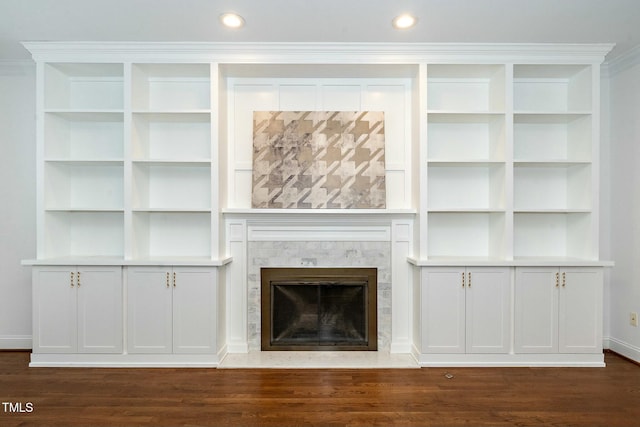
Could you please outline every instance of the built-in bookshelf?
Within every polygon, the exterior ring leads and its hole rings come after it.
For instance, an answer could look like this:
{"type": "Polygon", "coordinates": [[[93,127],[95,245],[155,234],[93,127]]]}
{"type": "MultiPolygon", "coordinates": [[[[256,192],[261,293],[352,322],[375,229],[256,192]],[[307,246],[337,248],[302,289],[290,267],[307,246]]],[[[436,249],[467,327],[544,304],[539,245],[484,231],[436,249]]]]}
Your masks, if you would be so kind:
{"type": "Polygon", "coordinates": [[[597,169],[593,130],[594,114],[598,107],[593,101],[594,70],[592,66],[578,65],[514,65],[514,107],[514,258],[547,256],[561,258],[597,259],[596,239],[593,222],[597,220],[597,184],[594,180],[597,169]]]}
{"type": "Polygon", "coordinates": [[[50,258],[61,257],[108,256],[123,257],[124,250],[124,64],[66,63],[48,63],[44,65],[43,124],[44,147],[42,170],[42,243],[40,247],[43,257],[50,258]]]}
{"type": "Polygon", "coordinates": [[[488,258],[503,259],[508,255],[505,243],[505,213],[507,206],[506,167],[507,145],[506,122],[506,65],[427,65],[427,179],[426,194],[428,210],[427,215],[427,258],[488,258]]]}
{"type": "Polygon", "coordinates": [[[594,152],[593,116],[598,107],[592,98],[594,72],[592,65],[507,64],[503,65],[469,64],[442,65],[427,65],[427,184],[422,196],[427,198],[427,259],[479,257],[489,259],[515,260],[529,257],[597,259],[597,239],[592,238],[595,229],[597,188],[597,156],[594,152]]]}
{"type": "MultiPolygon", "coordinates": [[[[260,254],[250,254],[253,242],[326,242],[387,242],[391,247],[388,276],[391,305],[388,319],[391,352],[411,353],[422,366],[453,364],[528,366],[569,365],[602,366],[601,323],[602,267],[612,264],[599,259],[599,67],[610,45],[408,44],[348,44],[84,43],[25,43],[37,63],[37,259],[24,262],[34,266],[34,366],[78,365],[101,366],[217,366],[227,352],[249,351],[255,293],[247,273],[263,262],[260,254]],[[385,115],[385,158],[386,208],[342,211],[335,209],[268,210],[250,208],[253,173],[253,110],[383,111],[385,115]],[[558,340],[567,324],[584,341],[581,348],[558,345],[548,350],[533,348],[540,339],[558,340]],[[551,313],[547,318],[562,319],[568,290],[573,304],[563,326],[547,329],[536,313],[551,313]],[[82,330],[96,330],[103,345],[97,350],[74,338],[82,330]],[[102,296],[84,300],[90,290],[99,288],[118,310],[103,307],[102,296]],[[87,325],[80,314],[88,306],[99,315],[87,325]],[[189,336],[194,340],[183,347],[181,339],[189,336]]],[[[314,249],[310,249],[301,265],[315,263],[314,249]]],[[[354,263],[368,258],[354,249],[354,263]]]]}
{"type": "Polygon", "coordinates": [[[42,143],[40,227],[40,258],[83,255],[137,259],[178,256],[212,257],[220,246],[220,209],[233,208],[234,192],[250,189],[250,142],[237,140],[250,137],[250,123],[239,122],[247,115],[238,105],[261,105],[260,98],[268,95],[269,105],[303,105],[308,97],[315,105],[361,105],[389,110],[389,152],[388,191],[395,208],[416,209],[421,227],[416,247],[424,249],[417,258],[429,260],[475,258],[508,261],[524,258],[597,259],[598,152],[597,148],[598,94],[597,65],[591,62],[555,64],[549,60],[521,63],[513,59],[490,62],[403,61],[397,64],[363,63],[292,64],[198,61],[81,61],[72,62],[42,62],[41,137],[42,143]],[[397,111],[388,105],[404,99],[397,111]],[[419,138],[406,144],[395,138],[419,138]],[[412,156],[424,160],[410,166],[412,156]]]}
{"type": "Polygon", "coordinates": [[[159,257],[193,257],[205,260],[211,257],[212,157],[210,65],[202,64],[46,63],[44,67],[43,150],[42,257],[109,257],[135,260],[159,257]]]}

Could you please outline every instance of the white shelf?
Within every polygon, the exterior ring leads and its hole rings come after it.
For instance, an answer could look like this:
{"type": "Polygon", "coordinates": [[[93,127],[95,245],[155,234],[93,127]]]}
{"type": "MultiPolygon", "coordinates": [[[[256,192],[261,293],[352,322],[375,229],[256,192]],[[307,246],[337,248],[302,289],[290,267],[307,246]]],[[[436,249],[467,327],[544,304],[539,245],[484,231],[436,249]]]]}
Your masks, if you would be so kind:
{"type": "Polygon", "coordinates": [[[124,216],[122,212],[116,211],[111,212],[107,211],[47,211],[44,216],[44,258],[100,256],[113,257],[122,257],[124,253],[124,216]]]}
{"type": "Polygon", "coordinates": [[[581,259],[566,257],[549,257],[541,256],[539,257],[518,257],[513,259],[509,259],[485,257],[432,257],[425,259],[420,259],[408,256],[407,261],[411,264],[420,267],[430,267],[434,266],[442,267],[455,266],[459,267],[480,266],[503,266],[507,267],[520,266],[578,267],[614,267],[614,261],[581,259]]]}
{"type": "Polygon", "coordinates": [[[45,109],[88,110],[96,111],[105,110],[122,110],[124,106],[123,64],[54,63],[47,63],[45,67],[44,93],[45,109]]]}
{"type": "Polygon", "coordinates": [[[187,257],[194,257],[198,258],[211,257],[211,214],[207,212],[199,212],[135,211],[133,215],[133,259],[187,257]]]}
{"type": "Polygon", "coordinates": [[[196,112],[211,111],[211,93],[210,70],[209,64],[134,64],[132,72],[133,85],[132,104],[133,110],[137,112],[196,112]]]}
{"type": "Polygon", "coordinates": [[[173,163],[135,162],[133,166],[132,184],[133,188],[133,209],[178,209],[185,210],[198,209],[211,209],[211,168],[209,163],[173,163]]]}
{"type": "Polygon", "coordinates": [[[429,163],[428,172],[427,203],[430,210],[457,209],[500,209],[505,207],[505,166],[501,163],[429,163]]]}
{"type": "Polygon", "coordinates": [[[590,212],[542,212],[532,213],[524,212],[514,214],[514,257],[523,258],[539,257],[542,255],[546,257],[584,259],[592,259],[593,237],[591,233],[593,216],[590,212]]]}
{"type": "Polygon", "coordinates": [[[551,161],[555,160],[580,161],[591,161],[592,154],[592,119],[590,114],[515,114],[514,119],[514,158],[520,160],[551,161]]]}
{"type": "Polygon", "coordinates": [[[514,65],[514,111],[525,112],[569,113],[573,111],[579,111],[588,112],[592,111],[592,97],[591,66],[587,65],[514,65]]]}
{"type": "Polygon", "coordinates": [[[22,265],[35,266],[67,266],[71,265],[80,266],[178,266],[223,266],[232,262],[232,257],[225,257],[218,259],[212,259],[208,257],[191,257],[187,256],[179,257],[152,257],[136,259],[125,259],[121,257],[99,256],[63,256],[61,257],[38,259],[28,259],[21,262],[22,265]]]}
{"type": "Polygon", "coordinates": [[[587,210],[591,208],[592,196],[591,167],[590,163],[571,163],[560,162],[556,163],[517,163],[514,170],[514,209],[518,210],[563,209],[567,210],[574,209],[587,210]]]}
{"type": "Polygon", "coordinates": [[[427,213],[504,213],[507,211],[503,208],[468,208],[470,207],[454,208],[449,207],[441,208],[433,207],[428,209],[427,213]]]}
{"type": "Polygon", "coordinates": [[[432,111],[441,111],[445,112],[456,111],[483,113],[505,111],[505,67],[501,65],[427,65],[427,110],[432,111]]]}
{"type": "Polygon", "coordinates": [[[428,146],[428,157],[430,161],[439,160],[454,160],[458,161],[465,160],[492,160],[497,161],[504,160],[505,144],[505,119],[504,114],[479,114],[459,113],[433,114],[428,112],[427,136],[428,146]]]}
{"type": "Polygon", "coordinates": [[[123,166],[122,161],[47,161],[44,166],[45,178],[45,209],[85,210],[89,209],[96,210],[116,210],[124,208],[124,195],[123,166]]]}
{"type": "Polygon", "coordinates": [[[428,257],[473,257],[505,259],[507,248],[505,214],[501,212],[448,212],[429,212],[428,217],[428,229],[426,233],[428,241],[428,257]]]}
{"type": "Polygon", "coordinates": [[[72,159],[85,158],[101,159],[108,158],[124,158],[124,129],[122,112],[46,112],[44,118],[44,126],[46,138],[45,143],[45,157],[72,159]]]}
{"type": "Polygon", "coordinates": [[[134,113],[133,118],[132,151],[133,158],[137,160],[150,159],[167,159],[176,160],[199,159],[211,159],[211,113],[134,113]]]}

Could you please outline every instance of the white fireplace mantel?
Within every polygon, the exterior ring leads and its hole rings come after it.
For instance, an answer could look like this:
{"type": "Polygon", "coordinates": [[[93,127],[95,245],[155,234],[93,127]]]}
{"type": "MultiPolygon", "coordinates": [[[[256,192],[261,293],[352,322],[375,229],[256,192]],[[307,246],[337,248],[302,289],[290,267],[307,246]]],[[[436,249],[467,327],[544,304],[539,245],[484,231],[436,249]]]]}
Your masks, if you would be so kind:
{"type": "MultiPolygon", "coordinates": [[[[385,209],[321,210],[315,209],[227,209],[223,211],[226,230],[226,252],[234,261],[227,267],[227,349],[229,353],[248,353],[250,349],[248,316],[255,307],[249,307],[249,293],[248,280],[250,256],[248,252],[249,242],[388,242],[390,246],[391,316],[391,336],[389,349],[391,353],[411,353],[411,316],[406,307],[411,306],[411,266],[407,261],[413,246],[413,222],[416,211],[408,209],[389,210],[385,209]]],[[[313,248],[309,253],[300,255],[314,257],[313,248]]],[[[332,267],[324,264],[318,267],[332,267]]]]}
{"type": "Polygon", "coordinates": [[[291,219],[315,221],[321,218],[334,220],[343,218],[360,219],[368,221],[378,218],[413,218],[417,213],[415,209],[263,209],[227,208],[221,210],[225,217],[232,217],[261,220],[275,220],[279,218],[285,221],[291,219]]]}

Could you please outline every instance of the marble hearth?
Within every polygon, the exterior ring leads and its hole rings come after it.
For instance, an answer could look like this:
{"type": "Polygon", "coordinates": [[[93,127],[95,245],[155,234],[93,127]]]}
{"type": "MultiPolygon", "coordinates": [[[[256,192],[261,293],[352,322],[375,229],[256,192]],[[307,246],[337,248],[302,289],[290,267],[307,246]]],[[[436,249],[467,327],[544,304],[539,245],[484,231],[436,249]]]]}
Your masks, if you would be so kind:
{"type": "MultiPolygon", "coordinates": [[[[338,361],[341,357],[333,357],[331,352],[321,352],[325,355],[309,355],[310,352],[261,352],[260,315],[260,267],[373,267],[378,269],[377,300],[378,350],[367,356],[352,351],[348,357],[351,367],[382,366],[412,367],[412,363],[406,357],[410,352],[411,320],[410,316],[411,270],[407,260],[412,245],[413,211],[372,210],[334,211],[246,209],[225,211],[227,253],[234,258],[228,269],[226,302],[227,316],[227,357],[222,367],[245,366],[283,366],[332,365],[331,360],[338,361]],[[278,353],[288,353],[284,357],[278,353]]],[[[338,364],[347,363],[346,358],[338,364]]]]}

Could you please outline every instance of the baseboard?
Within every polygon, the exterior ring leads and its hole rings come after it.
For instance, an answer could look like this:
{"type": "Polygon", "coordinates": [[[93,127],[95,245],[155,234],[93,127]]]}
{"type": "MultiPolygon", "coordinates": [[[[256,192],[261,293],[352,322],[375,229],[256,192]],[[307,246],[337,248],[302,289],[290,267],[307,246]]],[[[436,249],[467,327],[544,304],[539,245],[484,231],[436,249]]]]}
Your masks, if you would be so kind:
{"type": "Polygon", "coordinates": [[[629,359],[634,362],[640,364],[640,348],[621,340],[611,337],[609,339],[609,350],[610,350],[624,357],[629,359]]]}
{"type": "Polygon", "coordinates": [[[7,350],[30,350],[32,347],[32,335],[5,335],[0,337],[0,349],[7,350]]]}
{"type": "Polygon", "coordinates": [[[172,368],[216,368],[220,364],[217,355],[209,354],[92,354],[54,354],[32,353],[29,367],[99,367],[118,368],[122,367],[143,368],[159,368],[163,367],[172,368]]]}
{"type": "Polygon", "coordinates": [[[604,357],[604,353],[586,353],[578,354],[556,353],[550,353],[548,354],[423,354],[419,355],[419,364],[423,367],[605,367],[604,357]]]}

